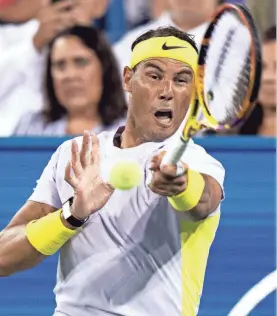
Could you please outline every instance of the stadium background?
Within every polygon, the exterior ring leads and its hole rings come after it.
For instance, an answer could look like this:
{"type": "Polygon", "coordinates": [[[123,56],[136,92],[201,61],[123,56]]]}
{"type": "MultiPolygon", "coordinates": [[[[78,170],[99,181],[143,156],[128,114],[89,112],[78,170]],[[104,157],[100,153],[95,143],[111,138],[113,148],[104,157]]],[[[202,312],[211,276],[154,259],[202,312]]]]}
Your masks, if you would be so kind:
{"type": "MultiPolygon", "coordinates": [[[[275,269],[275,196],[276,192],[275,181],[275,158],[276,154],[275,139],[267,139],[256,137],[243,137],[213,137],[197,139],[197,143],[203,145],[207,151],[221,161],[226,169],[226,180],[225,184],[226,198],[223,203],[221,223],[214,243],[211,250],[206,276],[203,295],[201,302],[199,316],[225,316],[246,292],[268,274],[275,269]]],[[[0,209],[0,231],[5,226],[16,211],[25,201],[31,193],[38,178],[52,153],[64,140],[63,138],[48,139],[32,138],[1,138],[0,143],[0,194],[1,198],[0,209]]],[[[0,316],[51,316],[55,305],[53,291],[55,283],[57,256],[53,256],[34,269],[14,275],[8,278],[0,278],[0,316]]],[[[111,42],[115,42],[126,31],[126,27],[120,6],[121,0],[113,0],[105,18],[98,22],[99,26],[104,26],[107,30],[107,35],[111,42]]],[[[275,315],[276,296],[273,292],[250,314],[254,316],[268,316],[275,315]]]]}
{"type": "MultiPolygon", "coordinates": [[[[225,186],[226,198],[223,203],[221,223],[214,243],[211,250],[206,276],[204,291],[200,307],[200,316],[226,316],[231,309],[247,291],[264,277],[275,269],[275,140],[252,137],[210,137],[203,139],[199,139],[195,141],[205,147],[209,153],[213,155],[222,162],[227,171],[225,186]]],[[[11,217],[30,195],[35,184],[50,156],[58,145],[62,143],[63,138],[47,139],[32,138],[28,139],[20,138],[0,139],[0,190],[1,194],[0,215],[0,230],[6,225],[11,217]]],[[[0,278],[0,316],[47,316],[51,314],[55,305],[53,291],[55,281],[57,256],[53,256],[34,269],[6,278],[0,278]]],[[[268,316],[275,315],[275,295],[271,294],[250,314],[254,316],[268,316]]]]}

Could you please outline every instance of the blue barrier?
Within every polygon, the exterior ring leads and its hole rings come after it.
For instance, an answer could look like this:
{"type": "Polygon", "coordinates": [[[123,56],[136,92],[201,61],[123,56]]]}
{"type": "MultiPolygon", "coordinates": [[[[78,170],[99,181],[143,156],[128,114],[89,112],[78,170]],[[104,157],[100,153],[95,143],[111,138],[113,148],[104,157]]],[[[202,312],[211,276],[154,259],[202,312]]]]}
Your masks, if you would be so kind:
{"type": "MultiPolygon", "coordinates": [[[[225,184],[226,198],[223,203],[221,223],[214,243],[212,247],[208,264],[203,296],[201,302],[199,316],[226,316],[233,306],[238,302],[242,295],[268,274],[275,269],[275,139],[264,139],[248,137],[212,137],[199,139],[195,141],[205,147],[208,152],[221,161],[226,169],[226,179],[225,184]]],[[[50,139],[34,138],[9,138],[0,140],[0,230],[4,227],[15,212],[25,201],[31,193],[39,176],[52,153],[65,139],[61,138],[50,139]]],[[[0,278],[0,316],[50,316],[55,306],[54,297],[52,292],[55,282],[57,255],[46,259],[40,266],[28,271],[22,272],[8,278],[0,278]]],[[[254,316],[270,316],[275,314],[275,297],[272,293],[250,314],[254,316]]]]}

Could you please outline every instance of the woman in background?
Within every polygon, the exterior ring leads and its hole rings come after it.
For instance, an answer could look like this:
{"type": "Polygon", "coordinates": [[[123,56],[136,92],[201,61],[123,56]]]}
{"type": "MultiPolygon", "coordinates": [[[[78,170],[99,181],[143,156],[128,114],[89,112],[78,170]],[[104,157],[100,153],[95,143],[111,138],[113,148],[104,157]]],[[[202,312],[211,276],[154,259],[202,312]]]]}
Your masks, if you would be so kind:
{"type": "Polygon", "coordinates": [[[101,32],[91,27],[81,26],[76,26],[58,35],[50,45],[49,54],[47,59],[45,87],[45,98],[47,106],[44,111],[29,114],[23,117],[19,123],[15,131],[15,135],[50,136],[77,135],[82,134],[84,130],[91,130],[96,133],[106,130],[113,129],[124,124],[126,111],[127,108],[125,98],[117,65],[109,44],[101,32]]]}

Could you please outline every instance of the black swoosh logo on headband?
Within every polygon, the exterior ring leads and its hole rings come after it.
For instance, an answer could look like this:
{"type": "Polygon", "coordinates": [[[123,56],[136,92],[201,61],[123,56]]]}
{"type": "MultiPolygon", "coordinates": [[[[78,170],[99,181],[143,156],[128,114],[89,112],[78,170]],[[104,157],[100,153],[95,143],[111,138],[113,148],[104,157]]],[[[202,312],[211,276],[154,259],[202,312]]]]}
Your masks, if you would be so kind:
{"type": "Polygon", "coordinates": [[[165,42],[162,47],[163,50],[180,49],[178,48],[186,48],[188,47],[180,46],[167,46],[166,42],[165,42]]]}

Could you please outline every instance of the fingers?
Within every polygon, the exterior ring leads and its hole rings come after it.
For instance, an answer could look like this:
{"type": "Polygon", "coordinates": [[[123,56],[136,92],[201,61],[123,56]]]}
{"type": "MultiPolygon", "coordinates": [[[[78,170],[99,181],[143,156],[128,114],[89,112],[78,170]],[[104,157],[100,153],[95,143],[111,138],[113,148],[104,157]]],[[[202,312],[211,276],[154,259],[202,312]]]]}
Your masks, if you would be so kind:
{"type": "Polygon", "coordinates": [[[91,160],[90,158],[91,154],[90,156],[91,151],[90,148],[91,143],[90,138],[91,138],[89,132],[85,130],[82,142],[82,145],[80,155],[80,161],[83,168],[85,168],[89,165],[91,160]]]}
{"type": "Polygon", "coordinates": [[[185,190],[187,185],[187,178],[186,171],[188,168],[188,166],[182,162],[176,164],[166,165],[161,164],[165,152],[162,152],[152,158],[149,168],[152,172],[148,182],[147,183],[150,189],[154,192],[161,195],[168,196],[172,196],[177,194],[185,190]]]}
{"type": "Polygon", "coordinates": [[[85,131],[84,134],[82,141],[81,149],[80,153],[76,140],[74,140],[73,139],[71,148],[72,156],[71,162],[73,171],[76,176],[77,177],[81,175],[86,168],[90,165],[99,165],[99,157],[100,153],[99,148],[99,142],[98,137],[94,134],[90,135],[89,131],[85,131]]]}
{"type": "Polygon", "coordinates": [[[168,183],[169,182],[158,182],[157,180],[153,180],[148,186],[154,193],[165,196],[173,196],[178,194],[181,192],[185,191],[186,187],[186,183],[184,177],[185,176],[181,176],[177,181],[168,183]]]}
{"type": "Polygon", "coordinates": [[[93,164],[97,166],[99,166],[100,156],[99,140],[97,136],[94,134],[92,134],[91,137],[91,164],[93,164]]]}
{"type": "Polygon", "coordinates": [[[188,167],[187,165],[182,162],[181,161],[176,164],[166,165],[162,164],[162,160],[165,154],[165,151],[162,152],[152,157],[149,167],[150,171],[156,171],[160,170],[164,175],[166,179],[172,179],[176,177],[176,176],[183,175],[186,171],[188,167]]]}
{"type": "Polygon", "coordinates": [[[160,170],[165,177],[171,179],[169,178],[174,178],[185,174],[188,167],[187,165],[180,161],[176,164],[166,165],[160,165],[160,170]]]}
{"type": "Polygon", "coordinates": [[[52,5],[54,9],[58,12],[69,11],[73,6],[72,0],[63,0],[65,1],[60,1],[55,3],[52,5]]]}
{"type": "Polygon", "coordinates": [[[72,171],[72,169],[71,162],[69,161],[65,169],[65,181],[69,184],[74,188],[76,188],[78,184],[78,181],[72,171]]]}
{"type": "Polygon", "coordinates": [[[186,179],[185,175],[180,175],[180,176],[169,179],[164,176],[165,175],[160,172],[154,172],[152,176],[152,182],[153,182],[159,186],[177,185],[178,186],[182,185],[186,180],[186,179]]]}
{"type": "Polygon", "coordinates": [[[72,142],[71,153],[72,154],[71,163],[72,169],[76,177],[77,178],[81,176],[83,172],[83,169],[81,164],[79,152],[78,145],[76,141],[77,140],[73,140],[72,142]]]}
{"type": "Polygon", "coordinates": [[[156,171],[160,169],[160,165],[163,157],[165,155],[165,151],[163,151],[158,154],[153,156],[150,163],[149,169],[153,171],[156,171]]]}

